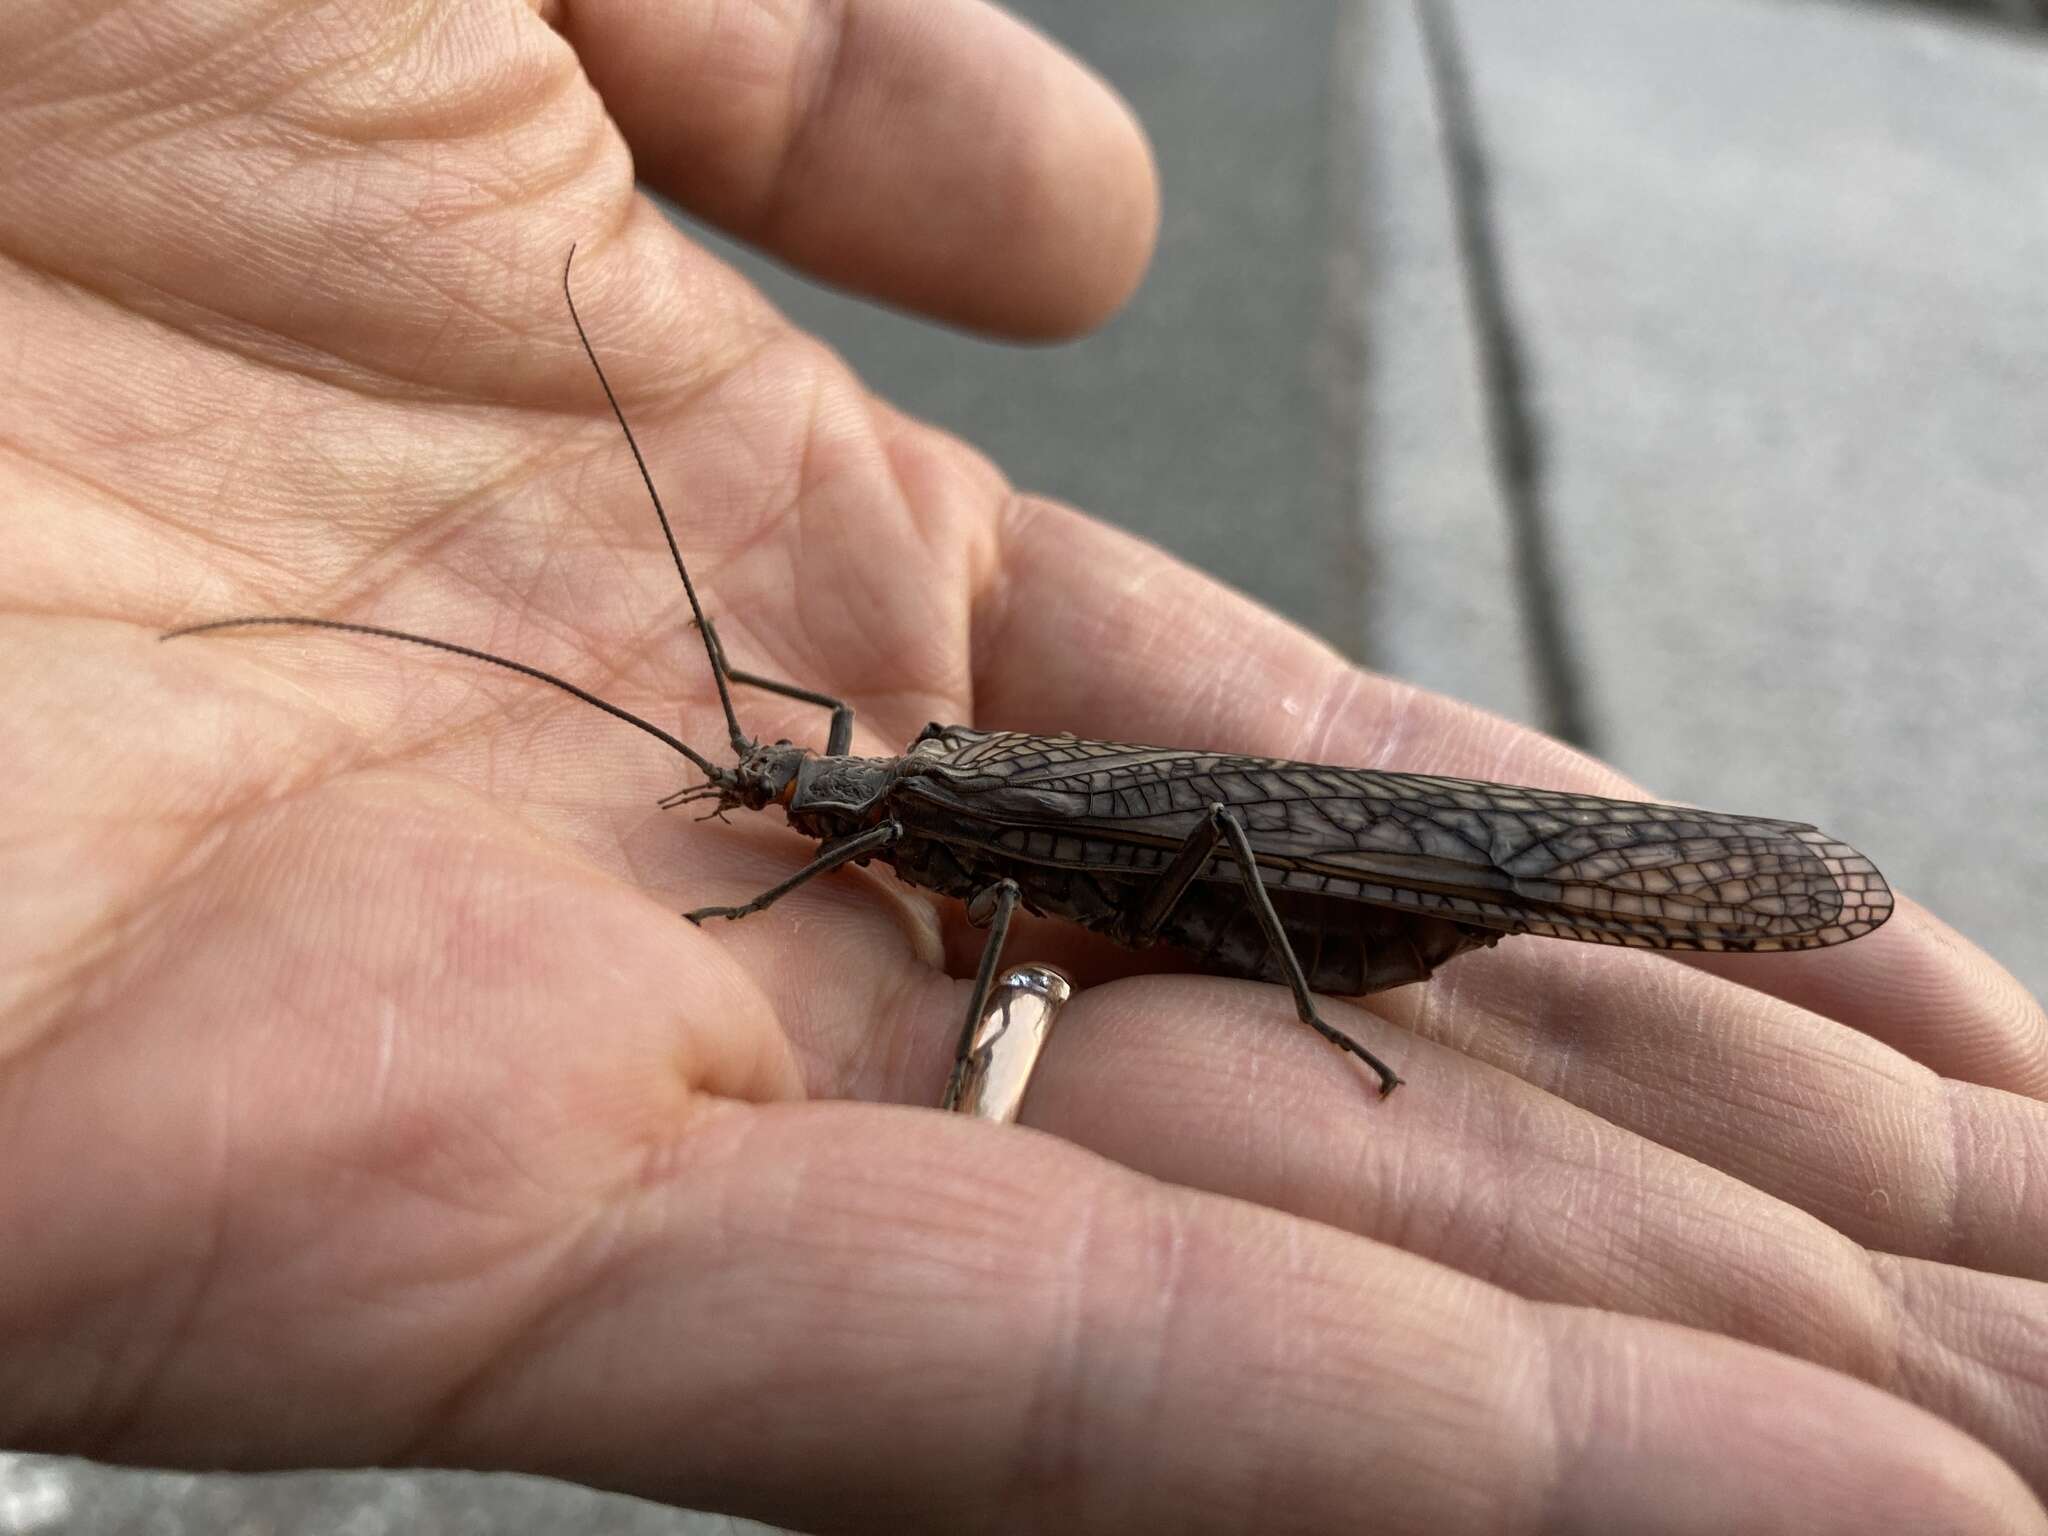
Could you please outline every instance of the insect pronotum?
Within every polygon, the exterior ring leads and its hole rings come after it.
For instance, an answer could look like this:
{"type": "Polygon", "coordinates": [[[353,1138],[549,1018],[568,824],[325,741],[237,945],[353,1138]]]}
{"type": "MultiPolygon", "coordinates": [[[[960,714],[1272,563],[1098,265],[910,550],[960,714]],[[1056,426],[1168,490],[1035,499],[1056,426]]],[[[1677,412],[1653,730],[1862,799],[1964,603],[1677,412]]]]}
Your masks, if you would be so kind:
{"type": "Polygon", "coordinates": [[[1878,928],[1892,912],[1892,894],[1873,864],[1806,824],[1493,783],[931,723],[900,757],[851,756],[852,707],[828,694],[732,668],[700,602],[643,455],[576,312],[566,263],[562,284],[573,325],[641,474],[705,647],[735,762],[719,765],[672,734],[559,676],[466,645],[379,626],[298,615],[243,616],[178,628],[164,639],[257,625],[309,627],[404,641],[499,666],[554,687],[647,733],[700,770],[705,781],[665,799],[662,807],[713,801],[716,810],[782,808],[791,827],[822,844],[814,859],[748,902],[689,911],[690,922],[744,918],[839,866],[883,860],[907,883],[966,901],[970,921],[988,929],[947,1100],[952,1103],[1016,908],[1072,921],[1135,948],[1161,942],[1190,951],[1205,970],[1287,984],[1300,1020],[1377,1073],[1383,1095],[1401,1081],[1382,1059],[1320,1017],[1315,991],[1355,995],[1422,980],[1455,955],[1517,933],[1666,950],[1789,951],[1844,943],[1878,928]],[[751,687],[830,710],[824,751],[749,738],[734,713],[733,686],[751,687]]]}

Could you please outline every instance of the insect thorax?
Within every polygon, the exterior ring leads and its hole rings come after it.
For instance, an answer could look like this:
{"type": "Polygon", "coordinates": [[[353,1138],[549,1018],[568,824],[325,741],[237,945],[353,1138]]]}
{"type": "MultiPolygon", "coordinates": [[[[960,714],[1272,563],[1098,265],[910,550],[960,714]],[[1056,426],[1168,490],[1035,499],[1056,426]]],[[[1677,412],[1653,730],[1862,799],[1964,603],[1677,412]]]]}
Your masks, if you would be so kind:
{"type": "Polygon", "coordinates": [[[836,837],[877,822],[890,789],[900,776],[901,758],[825,757],[805,755],[797,765],[793,784],[785,803],[792,825],[814,837],[836,837]]]}

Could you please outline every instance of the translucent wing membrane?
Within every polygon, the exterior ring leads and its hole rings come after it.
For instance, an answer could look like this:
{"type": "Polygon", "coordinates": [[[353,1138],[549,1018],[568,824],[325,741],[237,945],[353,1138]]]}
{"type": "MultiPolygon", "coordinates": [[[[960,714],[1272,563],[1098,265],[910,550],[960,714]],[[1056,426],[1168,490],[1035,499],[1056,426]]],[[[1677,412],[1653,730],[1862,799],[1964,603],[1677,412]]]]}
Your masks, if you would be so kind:
{"type": "Polygon", "coordinates": [[[1857,938],[1881,925],[1892,912],[1892,895],[1878,870],[1855,850],[1804,824],[1474,781],[957,728],[947,731],[939,776],[982,815],[1024,822],[1052,817],[1086,864],[1141,872],[1181,841],[1213,802],[1239,810],[1267,883],[1441,916],[1486,929],[1660,949],[1763,951],[1817,948],[1857,938]]]}

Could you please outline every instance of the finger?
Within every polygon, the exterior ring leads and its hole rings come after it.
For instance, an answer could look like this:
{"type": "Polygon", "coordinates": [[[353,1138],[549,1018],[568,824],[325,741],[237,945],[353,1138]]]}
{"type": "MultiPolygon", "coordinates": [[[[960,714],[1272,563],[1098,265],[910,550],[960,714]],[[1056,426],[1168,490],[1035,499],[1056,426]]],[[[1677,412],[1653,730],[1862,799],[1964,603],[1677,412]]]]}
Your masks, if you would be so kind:
{"type": "Polygon", "coordinates": [[[561,26],[635,152],[640,176],[686,208],[828,281],[959,324],[1020,337],[1064,336],[1099,324],[1127,299],[1148,261],[1157,220],[1157,180],[1142,133],[1127,107],[1087,68],[996,7],[973,0],[874,0],[777,6],[676,3],[672,0],[576,0],[561,7],[561,26]]]}
{"type": "Polygon", "coordinates": [[[2007,1468],[1944,1424],[1829,1371],[1664,1325],[1530,1305],[1415,1258],[1278,1215],[1126,1175],[1055,1142],[923,1114],[815,1105],[809,1113],[735,1112],[693,1140],[671,1178],[618,1218],[593,1265],[557,1276],[530,1316],[415,1449],[430,1459],[517,1466],[817,1528],[923,1525],[1090,1530],[1348,1529],[1366,1516],[1386,1531],[1882,1529],[2041,1531],[2042,1514],[2007,1468]]]}
{"type": "MultiPolygon", "coordinates": [[[[1843,967],[1832,950],[1769,956],[1770,991],[1782,999],[1827,1017],[1850,1021],[1882,1020],[1871,1032],[1905,1054],[1951,1077],[2048,1100],[2048,1012],[2016,979],[1983,950],[1907,897],[1898,897],[1894,919],[1857,944],[1868,947],[1868,963],[1843,967]]],[[[1700,967],[1754,986],[1761,967],[1757,957],[1701,956],[1700,967]]]]}
{"type": "MultiPolygon", "coordinates": [[[[2048,1307],[2039,1234],[2048,1210],[2023,1170],[2048,1155],[2048,1136],[2028,1145],[1994,1117],[1999,1106],[2038,1111],[2030,1102],[1969,1088],[1960,1092],[1989,1101],[1954,1132],[1986,1153],[1951,1172],[1925,1146],[1892,1148],[1872,1132],[1880,1117],[1826,1116],[1757,1155],[1779,1182],[1808,1155],[1813,1186],[1852,1185],[1860,1227],[1886,1240],[1944,1248],[1951,1263],[1876,1257],[1831,1225],[1681,1150],[1671,1150],[1501,1072],[1332,1004],[1331,1020],[1392,1059],[1408,1085],[1380,1104],[1368,1076],[1299,1026],[1275,989],[1196,978],[1158,978],[1083,992],[1066,1010],[1025,1102],[1026,1121],[1162,1180],[1226,1194],[1388,1242],[1526,1297],[1646,1316],[1710,1330],[1850,1373],[1938,1413],[2003,1454],[2036,1488],[2048,1484],[2048,1343],[2025,1323],[2048,1307]],[[2009,1278],[1962,1267],[1986,1260],[2033,1263],[2032,1279],[2009,1278]],[[1975,1237],[1951,1235],[1945,1218],[1952,1178],[1975,1237]],[[2006,1242],[2001,1222],[2024,1231],[2006,1242]],[[1932,1159],[1908,1168],[1914,1150],[1932,1159]]],[[[1773,1132],[1719,1103],[1726,1139],[1773,1132]]],[[[1821,1102],[1806,1084],[1783,1084],[1783,1096],[1811,1107],[1821,1102]]]]}
{"type": "Polygon", "coordinates": [[[1479,956],[1437,985],[1379,998],[1376,1011],[1544,1085],[1585,1109],[1812,1213],[1866,1247],[2048,1280],[2048,1189],[2031,1173],[2048,1159],[2048,1105],[2027,1097],[1938,1077],[1864,1035],[1688,967],[1639,965],[1610,950],[1582,950],[1552,962],[1513,963],[1508,955],[1479,956]]]}
{"type": "MultiPolygon", "coordinates": [[[[1630,796],[1642,793],[1608,769],[1563,745],[1492,715],[1353,668],[1312,638],[1152,547],[1069,511],[1029,500],[1015,503],[1005,522],[999,574],[978,595],[974,638],[976,713],[982,723],[1277,755],[1630,796]]],[[[1907,902],[1879,934],[1811,956],[1719,957],[1714,967],[1770,994],[1783,987],[1805,1004],[1915,1054],[1936,1072],[2018,1092],[2048,1092],[2048,1026],[2023,988],[1922,910],[1907,902]]],[[[1526,956],[1532,940],[1519,940],[1504,952],[1526,956]]]]}

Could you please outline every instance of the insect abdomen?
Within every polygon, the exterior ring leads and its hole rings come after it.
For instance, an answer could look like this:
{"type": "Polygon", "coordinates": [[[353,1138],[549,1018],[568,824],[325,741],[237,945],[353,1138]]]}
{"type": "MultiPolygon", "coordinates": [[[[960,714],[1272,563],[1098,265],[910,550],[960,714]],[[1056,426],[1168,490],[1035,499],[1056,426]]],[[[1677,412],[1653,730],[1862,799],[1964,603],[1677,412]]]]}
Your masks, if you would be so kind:
{"type": "MultiPolygon", "coordinates": [[[[1496,942],[1501,935],[1429,915],[1410,913],[1317,894],[1269,887],[1268,892],[1312,989],[1342,995],[1360,995],[1420,981],[1457,954],[1496,942]]],[[[1285,984],[1285,971],[1239,887],[1203,881],[1190,889],[1161,931],[1159,941],[1188,950],[1205,971],[1285,984]]]]}

